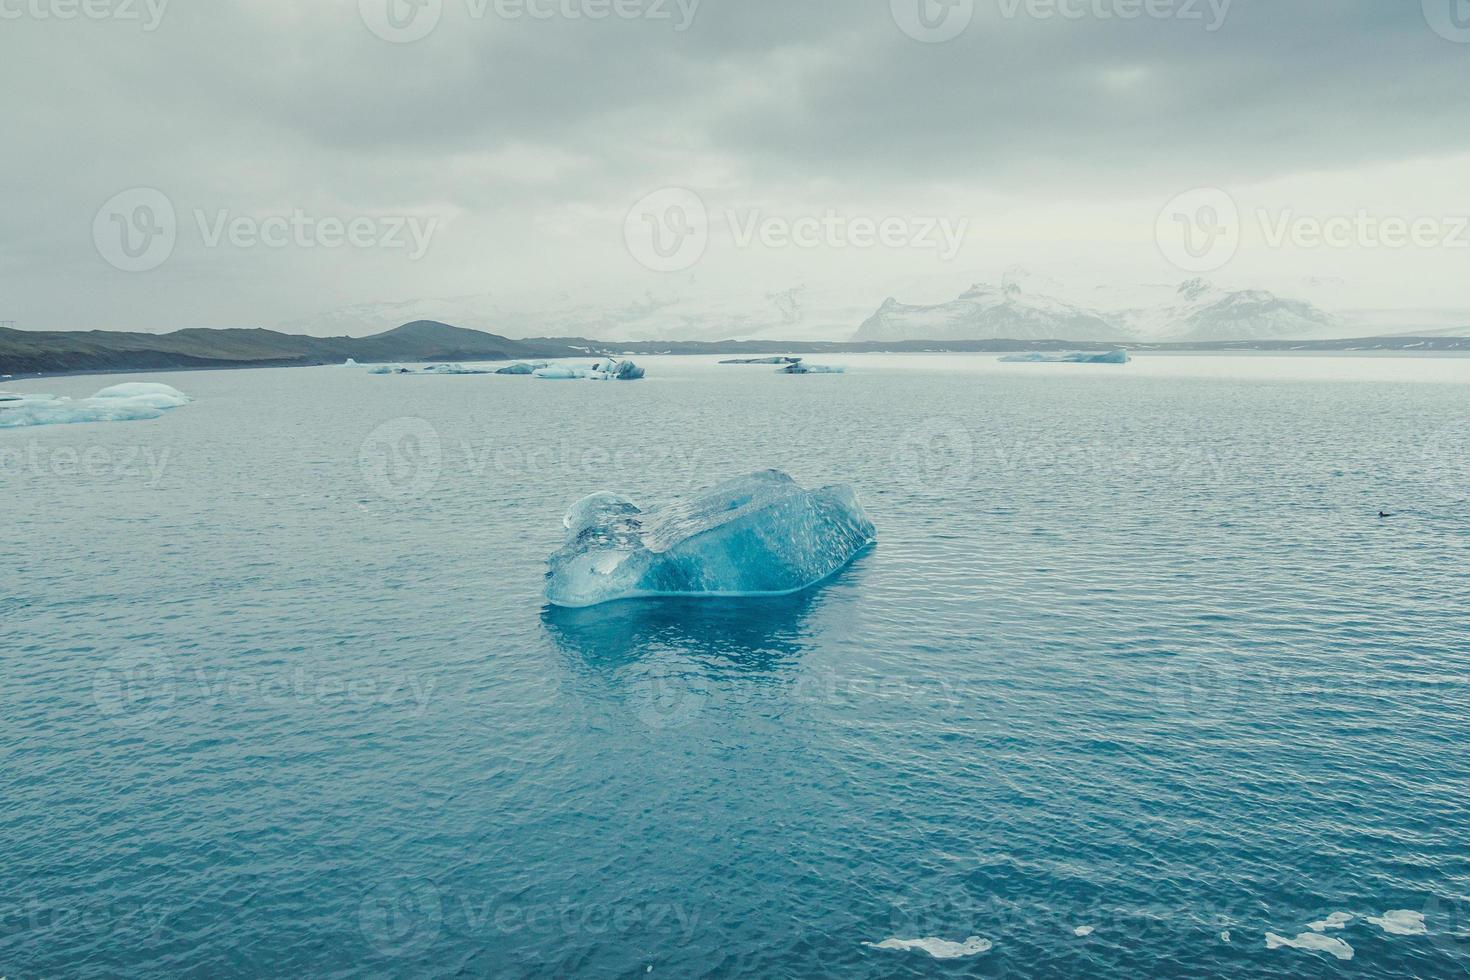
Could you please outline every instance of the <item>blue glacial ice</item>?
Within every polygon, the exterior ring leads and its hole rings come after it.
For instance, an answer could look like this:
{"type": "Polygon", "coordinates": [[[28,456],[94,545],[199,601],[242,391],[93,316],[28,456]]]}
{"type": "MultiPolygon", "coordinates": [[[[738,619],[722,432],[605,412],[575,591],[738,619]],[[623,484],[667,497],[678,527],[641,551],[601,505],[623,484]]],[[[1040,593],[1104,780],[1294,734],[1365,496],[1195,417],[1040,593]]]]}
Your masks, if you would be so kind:
{"type": "Polygon", "coordinates": [[[550,367],[549,362],[537,362],[531,363],[521,362],[498,369],[495,373],[499,375],[522,376],[531,376],[538,370],[550,367]]]}
{"type": "Polygon", "coordinates": [[[935,959],[954,959],[986,953],[992,949],[993,945],[989,940],[976,936],[972,936],[960,943],[937,938],[909,939],[890,938],[878,943],[864,942],[863,945],[873,949],[901,951],[920,951],[925,952],[935,959]]]}
{"type": "Polygon", "coordinates": [[[0,428],[58,424],[155,419],[169,410],[189,403],[192,399],[171,386],[154,383],[125,383],[105,388],[88,398],[74,399],[45,394],[25,394],[7,393],[0,396],[0,428]]]}
{"type": "Polygon", "coordinates": [[[808,491],[783,472],[771,470],[729,480],[702,494],[645,511],[626,497],[602,491],[575,503],[563,520],[568,535],[564,547],[548,559],[546,597],[555,606],[586,607],[624,599],[659,596],[726,597],[786,595],[804,590],[838,572],[877,539],[852,487],[840,485],[808,491]]]}
{"type": "Polygon", "coordinates": [[[1004,356],[999,359],[1001,363],[1069,363],[1092,364],[1127,364],[1131,362],[1131,355],[1125,350],[1119,349],[1107,352],[1031,352],[1004,356]]]}

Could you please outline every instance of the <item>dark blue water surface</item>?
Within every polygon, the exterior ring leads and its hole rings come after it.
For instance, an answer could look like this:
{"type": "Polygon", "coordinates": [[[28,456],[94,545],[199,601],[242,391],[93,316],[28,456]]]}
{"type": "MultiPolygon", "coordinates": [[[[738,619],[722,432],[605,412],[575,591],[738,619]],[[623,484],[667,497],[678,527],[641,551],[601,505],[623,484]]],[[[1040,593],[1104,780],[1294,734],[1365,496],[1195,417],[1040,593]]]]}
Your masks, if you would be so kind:
{"type": "MultiPolygon", "coordinates": [[[[343,368],[175,374],[163,378],[197,400],[155,421],[0,430],[0,711],[0,976],[927,976],[1464,976],[1470,968],[1470,361],[1147,357],[1127,367],[1004,365],[978,358],[852,358],[847,376],[790,377],[696,360],[655,359],[639,384],[563,383],[499,377],[378,377],[343,368]],[[878,529],[879,545],[818,591],[773,601],[634,603],[558,612],[541,599],[544,558],[561,544],[563,510],[583,493],[610,488],[653,503],[767,466],[811,484],[853,483],[878,529]],[[1354,958],[1266,945],[1340,910],[1354,958]],[[887,938],[991,941],[990,952],[951,961],[864,946],[887,938]],[[1423,913],[1425,935],[1394,935],[1365,920],[1393,909],[1423,913]]],[[[9,383],[12,388],[85,395],[117,378],[9,383]]]]}

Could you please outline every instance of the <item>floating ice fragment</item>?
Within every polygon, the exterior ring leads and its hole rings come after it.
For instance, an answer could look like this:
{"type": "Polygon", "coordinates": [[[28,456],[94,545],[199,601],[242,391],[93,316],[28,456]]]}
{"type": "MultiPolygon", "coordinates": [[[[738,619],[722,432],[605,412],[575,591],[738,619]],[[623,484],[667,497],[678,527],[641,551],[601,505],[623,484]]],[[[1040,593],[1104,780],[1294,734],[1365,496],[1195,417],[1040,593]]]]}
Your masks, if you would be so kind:
{"type": "Polygon", "coordinates": [[[1425,935],[1427,931],[1424,915],[1419,912],[1407,910],[1386,911],[1382,917],[1367,916],[1367,921],[1379,926],[1384,932],[1395,935],[1425,935]]]}
{"type": "Polygon", "coordinates": [[[800,364],[804,358],[788,356],[773,356],[769,357],[742,359],[732,359],[720,361],[720,365],[761,365],[800,364]]]}
{"type": "Polygon", "coordinates": [[[417,373],[431,375],[482,375],[494,373],[490,370],[481,368],[470,368],[458,363],[440,364],[429,366],[417,373]]]}
{"type": "Polygon", "coordinates": [[[374,375],[403,375],[415,373],[411,369],[398,365],[378,365],[370,369],[368,373],[374,375]]]}
{"type": "Polygon", "coordinates": [[[1219,934],[1221,941],[1225,943],[1231,943],[1231,935],[1230,931],[1226,930],[1219,934]]]}
{"type": "Polygon", "coordinates": [[[75,400],[47,394],[25,394],[0,400],[0,429],[38,425],[155,419],[166,411],[189,403],[192,399],[169,385],[153,383],[126,383],[103,389],[90,398],[75,400]]]}
{"type": "Polygon", "coordinates": [[[528,363],[522,362],[498,369],[495,373],[499,375],[530,376],[537,370],[549,367],[549,362],[540,362],[528,363]]]}
{"type": "Polygon", "coordinates": [[[1267,931],[1266,936],[1266,945],[1268,949],[1287,947],[1304,950],[1326,952],[1331,954],[1341,960],[1351,960],[1355,954],[1353,948],[1343,940],[1326,936],[1317,932],[1308,932],[1300,934],[1294,939],[1289,939],[1267,931]]]}
{"type": "Polygon", "coordinates": [[[535,377],[547,380],[618,380],[627,381],[643,379],[645,371],[630,361],[617,361],[606,359],[585,369],[564,365],[554,365],[536,369],[533,373],[535,377]]]}
{"type": "Polygon", "coordinates": [[[937,959],[953,959],[985,953],[993,948],[993,944],[988,940],[975,936],[971,936],[961,943],[935,938],[915,939],[910,940],[891,938],[878,943],[863,942],[863,945],[874,949],[904,951],[920,950],[937,959]]]}
{"type": "Polygon", "coordinates": [[[1092,934],[1095,930],[1095,926],[1080,926],[1074,929],[1074,935],[1078,937],[1086,937],[1092,934]]]}
{"type": "Polygon", "coordinates": [[[839,367],[806,364],[798,361],[778,369],[777,373],[797,375],[816,374],[845,374],[845,368],[839,367]]]}
{"type": "Polygon", "coordinates": [[[1085,352],[1066,352],[1062,353],[1032,352],[1004,356],[999,359],[1001,363],[1073,363],[1096,364],[1129,364],[1132,358],[1127,351],[1121,349],[1105,353],[1085,352]]]}
{"type": "Polygon", "coordinates": [[[348,357],[342,366],[352,368],[358,367],[360,366],[354,358],[348,357]]]}
{"type": "Polygon", "coordinates": [[[727,481],[703,494],[645,512],[625,497],[604,491],[575,503],[564,520],[567,544],[548,559],[546,598],[555,606],[584,607],[623,599],[659,596],[726,597],[785,595],[801,591],[836,573],[876,540],[876,533],[851,487],[838,485],[807,491],[783,472],[771,470],[727,481]]]}
{"type": "Polygon", "coordinates": [[[1334,912],[1322,920],[1308,924],[1307,928],[1316,932],[1322,932],[1329,929],[1341,929],[1354,918],[1353,914],[1345,912],[1334,912]]]}

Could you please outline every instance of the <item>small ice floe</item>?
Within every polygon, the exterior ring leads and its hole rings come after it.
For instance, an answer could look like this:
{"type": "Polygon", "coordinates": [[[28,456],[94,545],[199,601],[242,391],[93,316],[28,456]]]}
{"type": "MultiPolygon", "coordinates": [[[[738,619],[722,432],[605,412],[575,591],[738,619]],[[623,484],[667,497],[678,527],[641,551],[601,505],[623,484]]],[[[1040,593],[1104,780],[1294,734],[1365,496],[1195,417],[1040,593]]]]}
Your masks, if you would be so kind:
{"type": "Polygon", "coordinates": [[[992,949],[993,945],[990,941],[976,936],[972,936],[960,943],[934,938],[914,939],[910,940],[891,938],[878,943],[863,942],[863,945],[873,949],[903,951],[922,951],[937,959],[953,959],[982,954],[992,949]]]}
{"type": "Polygon", "coordinates": [[[457,363],[450,364],[438,364],[429,366],[417,373],[429,375],[482,375],[494,373],[488,369],[467,367],[457,363]]]}
{"type": "Polygon", "coordinates": [[[1095,930],[1094,926],[1087,925],[1077,927],[1073,930],[1075,937],[1084,938],[1091,935],[1095,930]]]}
{"type": "Polygon", "coordinates": [[[804,358],[788,356],[772,356],[767,357],[744,359],[731,359],[718,362],[722,365],[766,365],[799,364],[804,358]]]}
{"type": "Polygon", "coordinates": [[[1355,918],[1353,914],[1345,912],[1334,912],[1322,920],[1308,924],[1307,928],[1319,933],[1329,929],[1336,930],[1342,929],[1355,918]]]}
{"type": "Polygon", "coordinates": [[[406,375],[415,373],[411,369],[398,365],[379,365],[371,368],[368,373],[374,375],[406,375]]]}
{"type": "Polygon", "coordinates": [[[1424,915],[1419,912],[1407,910],[1386,911],[1382,917],[1366,916],[1367,921],[1378,926],[1387,934],[1408,936],[1427,934],[1427,929],[1424,915]]]}
{"type": "Polygon", "coordinates": [[[360,366],[354,358],[348,357],[342,366],[350,368],[355,368],[360,366]]]}
{"type": "Polygon", "coordinates": [[[1231,943],[1231,934],[1229,930],[1220,932],[1219,937],[1222,942],[1227,943],[1231,943]]]}
{"type": "Polygon", "coordinates": [[[1057,353],[1039,352],[1031,352],[1004,356],[999,359],[1001,363],[1067,363],[1090,364],[1127,364],[1131,362],[1131,357],[1127,351],[1121,349],[1102,353],[1092,352],[1061,352],[1057,353]]]}
{"type": "Polygon", "coordinates": [[[1267,931],[1265,938],[1267,949],[1287,947],[1296,949],[1329,953],[1342,961],[1351,960],[1355,954],[1353,948],[1343,940],[1327,936],[1318,932],[1308,932],[1300,934],[1293,940],[1267,931]]]}
{"type": "Polygon", "coordinates": [[[777,373],[793,375],[824,374],[845,374],[845,368],[838,367],[806,364],[798,361],[787,365],[778,369],[777,373]]]}
{"type": "Polygon", "coordinates": [[[89,398],[75,400],[47,394],[25,394],[0,400],[0,428],[7,428],[40,425],[116,421],[133,421],[157,418],[167,411],[189,403],[193,399],[171,386],[154,383],[126,383],[102,389],[89,398]]]}
{"type": "Polygon", "coordinates": [[[536,362],[532,363],[522,362],[498,369],[495,373],[499,375],[522,376],[532,376],[535,371],[549,367],[549,362],[536,362]]]}

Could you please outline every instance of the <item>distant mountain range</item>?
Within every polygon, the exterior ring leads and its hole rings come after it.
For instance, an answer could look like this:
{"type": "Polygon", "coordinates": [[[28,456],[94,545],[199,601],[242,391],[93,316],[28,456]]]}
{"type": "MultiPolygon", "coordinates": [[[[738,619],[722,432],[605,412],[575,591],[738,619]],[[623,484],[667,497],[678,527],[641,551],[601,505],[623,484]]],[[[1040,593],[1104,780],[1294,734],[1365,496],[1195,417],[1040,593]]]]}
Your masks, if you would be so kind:
{"type": "MultiPolygon", "coordinates": [[[[1106,350],[1118,346],[1117,340],[1073,340],[1040,337],[983,339],[862,341],[602,341],[573,337],[518,340],[432,321],[417,321],[369,337],[320,338],[260,329],[189,329],[166,334],[110,332],[40,332],[0,329],[0,378],[32,374],[297,366],[340,364],[351,358],[361,363],[506,361],[521,359],[670,354],[747,356],[895,352],[1010,352],[1032,350],[1106,350]]],[[[1246,350],[1309,351],[1364,350],[1470,351],[1470,337],[1427,335],[1360,339],[1192,341],[1135,341],[1126,344],[1133,351],[1246,350]]],[[[1066,313],[1062,322],[1075,329],[1096,324],[1066,313]]]]}
{"type": "Polygon", "coordinates": [[[1045,293],[1030,290],[1009,279],[998,286],[978,283],[951,302],[935,305],[905,305],[891,298],[860,326],[853,339],[860,342],[927,340],[944,341],[975,341],[1009,339],[1133,342],[1213,343],[1244,341],[1298,341],[1342,337],[1345,327],[1339,319],[1308,302],[1281,298],[1266,290],[1222,290],[1199,278],[1182,283],[1170,301],[1162,306],[1108,311],[1086,308],[1045,293]]]}

